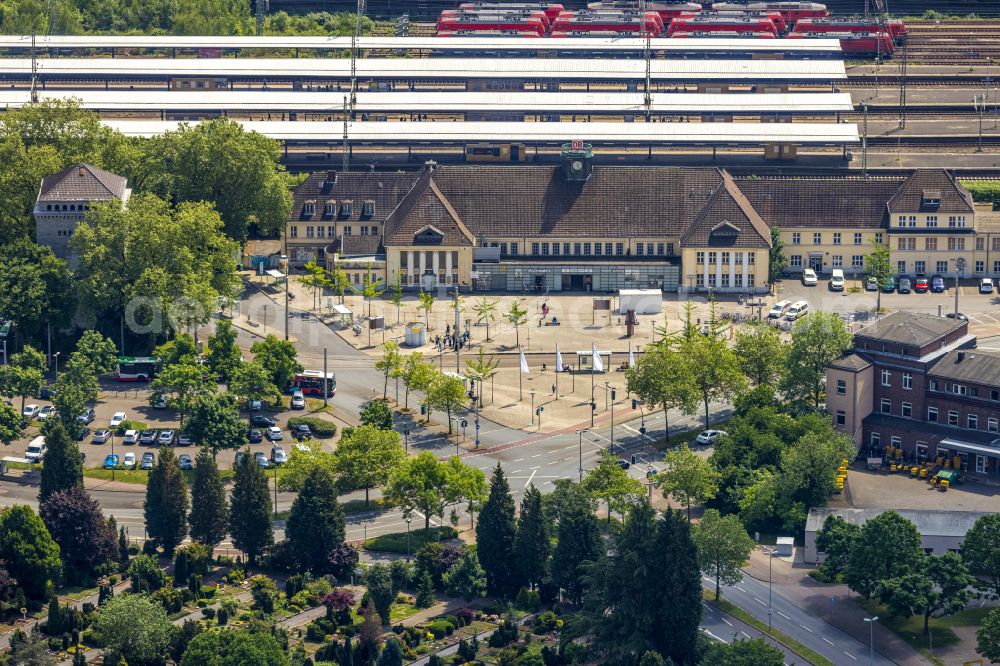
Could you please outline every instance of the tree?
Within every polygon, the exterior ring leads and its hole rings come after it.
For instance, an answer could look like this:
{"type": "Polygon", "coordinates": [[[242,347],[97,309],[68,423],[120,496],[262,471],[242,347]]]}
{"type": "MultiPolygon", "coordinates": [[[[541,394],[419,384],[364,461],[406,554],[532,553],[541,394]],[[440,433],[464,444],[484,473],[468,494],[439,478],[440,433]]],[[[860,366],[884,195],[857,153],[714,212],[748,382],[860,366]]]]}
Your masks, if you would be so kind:
{"type": "Polygon", "coordinates": [[[627,508],[646,495],[641,482],[631,477],[619,466],[615,457],[605,450],[598,465],[587,472],[582,485],[595,499],[603,500],[608,505],[608,522],[610,523],[612,510],[624,515],[627,508]]]}
{"type": "Polygon", "coordinates": [[[473,306],[473,310],[477,316],[476,321],[477,324],[485,324],[486,328],[486,341],[490,341],[490,324],[496,320],[496,315],[498,302],[496,299],[480,298],[473,306]]]}
{"type": "Polygon", "coordinates": [[[208,351],[205,357],[205,364],[208,368],[219,380],[228,386],[234,373],[242,362],[240,349],[236,342],[238,330],[228,321],[220,318],[216,324],[216,333],[208,338],[208,351]]]}
{"type": "Polygon", "coordinates": [[[105,649],[112,657],[109,663],[118,663],[118,659],[124,659],[128,664],[140,666],[157,664],[162,660],[170,638],[172,626],[164,608],[145,595],[138,594],[113,597],[101,608],[94,621],[93,627],[105,649]]]}
{"type": "MultiPolygon", "coordinates": [[[[375,606],[374,602],[370,596],[367,605],[359,611],[363,618],[362,624],[359,633],[359,653],[363,654],[368,653],[374,660],[374,655],[377,651],[378,645],[382,635],[382,621],[379,613],[375,606]]],[[[349,645],[352,641],[345,641],[349,645]]],[[[344,651],[349,652],[349,648],[344,651]]]]}
{"type": "Polygon", "coordinates": [[[117,533],[105,521],[99,504],[79,485],[51,493],[41,504],[39,513],[52,538],[58,545],[67,580],[74,583],[82,582],[96,575],[101,566],[117,562],[117,533]]]}
{"type": "Polygon", "coordinates": [[[702,658],[702,663],[720,666],[782,666],[785,662],[784,653],[779,649],[769,644],[762,638],[757,639],[735,640],[730,643],[712,643],[702,658]]]}
{"type": "Polygon", "coordinates": [[[456,456],[447,461],[438,461],[432,452],[424,451],[414,458],[406,458],[391,472],[382,496],[386,502],[402,509],[406,516],[418,511],[424,516],[426,529],[432,516],[437,516],[443,519],[445,510],[448,506],[459,503],[478,492],[479,488],[485,484],[485,478],[481,470],[467,466],[456,456]]]}
{"type": "MultiPolygon", "coordinates": [[[[727,345],[724,339],[713,328],[708,335],[695,335],[682,339],[679,350],[682,357],[689,368],[695,390],[700,396],[704,406],[705,428],[709,428],[709,403],[713,401],[731,400],[743,392],[747,380],[740,368],[740,362],[737,356],[727,345]]],[[[712,319],[714,322],[714,306],[712,319]]]]}
{"type": "Polygon", "coordinates": [[[863,260],[867,276],[875,278],[879,286],[877,293],[878,298],[877,309],[880,309],[881,286],[886,279],[894,275],[895,269],[892,264],[891,255],[891,251],[889,245],[883,243],[874,236],[868,240],[872,247],[872,251],[864,256],[863,260]]]}
{"type": "Polygon", "coordinates": [[[32,600],[44,598],[48,582],[58,583],[61,579],[62,569],[59,546],[51,537],[41,518],[32,511],[30,507],[22,505],[14,505],[0,511],[0,559],[5,562],[9,574],[17,580],[25,595],[32,600]]]}
{"type": "Polygon", "coordinates": [[[270,398],[276,401],[280,398],[281,392],[273,382],[272,374],[257,360],[250,362],[245,362],[238,366],[232,375],[229,385],[229,391],[238,396],[244,403],[256,400],[264,400],[270,398]]]}
{"type": "Polygon", "coordinates": [[[383,282],[379,277],[372,275],[371,266],[369,263],[364,274],[361,292],[364,300],[367,305],[368,317],[371,318],[371,300],[375,298],[381,290],[383,282]]]}
{"type": "Polygon", "coordinates": [[[583,597],[584,587],[581,573],[584,563],[596,561],[603,550],[599,526],[594,515],[594,501],[589,494],[580,484],[566,484],[560,504],[560,509],[554,518],[558,521],[556,530],[557,536],[551,564],[552,580],[565,591],[567,599],[572,603],[579,604],[583,597]]]}
{"type": "Polygon", "coordinates": [[[75,435],[79,433],[82,426],[77,417],[90,405],[96,401],[99,393],[99,386],[95,377],[86,361],[74,354],[70,359],[52,387],[52,402],[57,411],[56,417],[63,425],[68,433],[75,435]]]}
{"type": "Polygon", "coordinates": [[[39,502],[43,502],[53,493],[75,487],[83,487],[83,472],[82,468],[83,458],[75,441],[70,438],[61,422],[54,419],[47,419],[42,429],[46,444],[46,450],[41,473],[39,492],[39,502]]]}
{"type": "Polygon", "coordinates": [[[366,582],[368,589],[368,598],[372,601],[381,620],[382,625],[389,625],[390,619],[391,606],[397,594],[393,587],[390,569],[386,564],[377,563],[370,566],[366,573],[366,582]]]}
{"type": "Polygon", "coordinates": [[[92,375],[99,375],[110,372],[116,368],[118,353],[117,347],[111,339],[94,330],[85,330],[77,343],[74,355],[86,363],[92,375]]]}
{"type": "Polygon", "coordinates": [[[21,414],[11,405],[4,401],[0,401],[0,441],[4,446],[9,445],[18,439],[21,435],[22,430],[21,425],[21,414]]]}
{"type": "Polygon", "coordinates": [[[672,496],[686,506],[689,521],[692,503],[703,503],[713,497],[718,492],[719,475],[706,459],[693,452],[685,444],[679,449],[673,449],[666,454],[664,460],[665,466],[663,471],[655,477],[655,482],[663,491],[664,497],[672,496]]]}
{"type": "Polygon", "coordinates": [[[370,488],[387,483],[391,473],[405,457],[404,447],[400,444],[400,435],[397,431],[380,429],[372,425],[363,425],[346,431],[338,444],[334,462],[334,470],[340,475],[344,484],[352,488],[361,487],[365,488],[365,501],[367,507],[370,488]]]}
{"type": "Polygon", "coordinates": [[[255,361],[260,363],[270,374],[272,384],[280,390],[289,385],[295,374],[303,371],[303,367],[297,358],[297,351],[293,343],[287,340],[280,340],[274,334],[269,334],[265,339],[254,343],[250,349],[255,361]]]}
{"type": "Polygon", "coordinates": [[[300,568],[318,575],[328,573],[330,552],[345,539],[345,520],[343,508],[338,504],[334,478],[326,469],[315,468],[306,478],[298,495],[292,504],[286,527],[286,536],[300,568]]]}
{"type": "Polygon", "coordinates": [[[212,312],[218,311],[219,296],[230,297],[240,286],[235,259],[240,253],[239,243],[224,236],[222,221],[212,204],[202,201],[178,203],[174,208],[164,199],[148,192],[132,196],[127,207],[114,202],[91,205],[69,243],[79,261],[75,273],[82,315],[91,322],[114,321],[127,316],[134,331],[160,337],[169,329],[183,329],[195,324],[206,324],[212,312]]]}
{"type": "Polygon", "coordinates": [[[739,361],[741,369],[754,386],[776,385],[784,373],[785,365],[785,344],[776,328],[763,322],[756,322],[738,328],[735,335],[735,343],[733,349],[739,361]]]}
{"type": "Polygon", "coordinates": [[[881,581],[876,587],[876,593],[880,600],[887,605],[893,615],[904,617],[922,614],[924,635],[929,632],[929,618],[933,615],[950,615],[963,610],[971,597],[976,580],[961,561],[961,556],[956,553],[949,552],[939,556],[924,554],[916,569],[899,577],[881,581]]]}
{"type": "Polygon", "coordinates": [[[160,450],[157,463],[149,475],[144,506],[144,514],[147,532],[150,538],[160,546],[168,556],[172,556],[174,550],[182,541],[188,532],[187,515],[189,508],[188,488],[172,448],[164,446],[160,450]]]}
{"type": "Polygon", "coordinates": [[[1000,609],[994,608],[985,615],[976,634],[977,640],[977,650],[982,656],[995,662],[1000,660],[1000,609]]]}
{"type": "Polygon", "coordinates": [[[547,522],[543,514],[541,493],[533,484],[529,484],[522,499],[520,512],[518,517],[516,538],[514,546],[514,560],[517,564],[520,582],[525,582],[532,587],[540,584],[547,576],[549,559],[552,549],[551,539],[547,522]]]}
{"type": "Polygon", "coordinates": [[[853,550],[861,535],[861,527],[853,523],[849,523],[839,516],[828,515],[824,521],[822,529],[816,533],[816,549],[826,556],[820,566],[820,572],[829,580],[834,580],[844,572],[849,563],[853,550]]]}
{"type": "MultiPolygon", "coordinates": [[[[237,242],[245,242],[251,226],[264,235],[274,234],[282,228],[291,210],[292,203],[283,168],[279,166],[280,143],[257,133],[244,130],[241,124],[223,118],[192,125],[183,125],[175,132],[168,132],[151,139],[145,164],[136,184],[177,201],[214,201],[224,224],[226,234],[237,242]]],[[[175,17],[174,34],[227,34],[210,32],[213,21],[218,20],[217,3],[208,14],[196,3],[191,3],[190,16],[183,10],[175,17]]],[[[241,13],[246,15],[246,8],[241,8],[241,13]]]]}
{"type": "Polygon", "coordinates": [[[402,363],[402,357],[399,351],[399,343],[393,339],[382,343],[382,358],[376,362],[375,368],[384,374],[383,400],[387,398],[388,379],[392,376],[398,376],[402,363]]]}
{"type": "Polygon", "coordinates": [[[402,666],[403,662],[402,651],[398,639],[394,637],[390,637],[386,641],[382,651],[377,659],[376,666],[402,666]]]}
{"type": "Polygon", "coordinates": [[[382,401],[374,400],[367,403],[361,410],[359,415],[360,421],[362,426],[371,426],[381,430],[393,430],[393,415],[392,411],[386,403],[382,401]]]}
{"type": "Polygon", "coordinates": [[[150,384],[150,404],[163,397],[169,407],[178,411],[180,416],[181,427],[183,428],[185,414],[190,411],[198,397],[204,394],[209,388],[200,366],[187,363],[179,363],[162,367],[150,384]]]}
{"type": "Polygon", "coordinates": [[[508,312],[503,315],[505,320],[515,328],[516,343],[515,347],[520,348],[519,339],[519,327],[526,322],[527,310],[521,306],[520,301],[514,299],[508,312]]]}
{"type": "Polygon", "coordinates": [[[203,393],[194,397],[189,407],[190,413],[181,430],[190,437],[193,443],[207,447],[214,457],[221,450],[240,449],[246,442],[246,421],[241,418],[237,397],[231,394],[203,393]]]}
{"type": "Polygon", "coordinates": [[[994,597],[1000,596],[1000,514],[993,513],[981,516],[967,533],[962,543],[962,548],[961,552],[963,560],[973,574],[984,578],[989,582],[980,585],[994,597]]]}
{"type": "Polygon", "coordinates": [[[655,636],[658,650],[678,664],[695,663],[698,646],[699,626],[701,618],[702,587],[697,548],[693,540],[691,524],[677,511],[667,510],[658,524],[654,545],[654,555],[657,559],[653,570],[659,572],[650,583],[659,586],[662,606],[657,611],[659,619],[655,636]]]}
{"type": "Polygon", "coordinates": [[[131,589],[133,593],[152,593],[164,587],[167,581],[166,574],[160,567],[156,558],[151,555],[141,553],[132,558],[126,571],[131,583],[131,589]]]}
{"type": "Polygon", "coordinates": [[[234,545],[245,553],[250,566],[255,566],[257,559],[267,547],[273,544],[273,531],[271,521],[272,504],[267,481],[263,470],[252,460],[251,456],[245,455],[235,467],[234,482],[230,500],[229,531],[234,545]]]}
{"type": "Polygon", "coordinates": [[[490,481],[489,496],[481,511],[476,529],[477,556],[486,576],[488,590],[492,595],[511,596],[517,588],[517,576],[519,572],[514,557],[514,550],[517,533],[517,526],[515,518],[515,506],[506,477],[498,461],[490,481]]]}
{"type": "Polygon", "coordinates": [[[668,341],[659,341],[648,346],[645,352],[634,365],[626,370],[627,389],[645,403],[660,407],[664,414],[665,428],[669,431],[668,408],[678,408],[687,413],[693,412],[697,405],[698,395],[694,388],[694,378],[690,371],[690,367],[668,341]]]}
{"type": "MultiPolygon", "coordinates": [[[[309,440],[297,444],[290,453],[288,461],[283,465],[283,474],[278,478],[279,490],[298,492],[313,469],[319,467],[337,474],[337,453],[325,450],[320,442],[315,440],[309,440]]],[[[349,428],[345,428],[341,442],[349,437],[349,428]]],[[[343,444],[338,444],[338,454],[339,448],[343,444]]]]}
{"type": "Polygon", "coordinates": [[[478,398],[480,409],[482,406],[482,397],[484,384],[496,375],[498,366],[500,361],[494,355],[486,359],[484,348],[480,346],[475,357],[466,360],[466,377],[473,382],[478,384],[478,398]]]}
{"type": "Polygon", "coordinates": [[[408,399],[411,390],[420,391],[426,390],[435,376],[436,372],[433,363],[425,360],[422,352],[414,352],[405,358],[400,371],[400,377],[404,380],[405,393],[404,409],[408,409],[408,399]]]}
{"type": "Polygon", "coordinates": [[[448,418],[448,434],[452,435],[453,427],[452,412],[458,409],[467,399],[466,391],[464,382],[459,378],[437,372],[426,392],[426,402],[429,413],[432,409],[446,410],[448,418]]]}
{"type": "MultiPolygon", "coordinates": [[[[418,576],[417,593],[415,596],[415,605],[419,608],[428,608],[434,604],[435,598],[435,591],[433,578],[428,571],[425,571],[418,576]]],[[[483,578],[483,583],[485,588],[485,578],[483,578]]]]}
{"type": "Polygon", "coordinates": [[[315,259],[311,259],[304,265],[305,275],[298,278],[298,282],[305,286],[313,289],[314,296],[312,310],[317,309],[317,297],[320,289],[324,288],[329,282],[326,276],[326,271],[323,267],[316,263],[315,259]]]}
{"type": "Polygon", "coordinates": [[[707,509],[692,533],[698,552],[698,559],[701,570],[705,575],[714,578],[716,583],[715,595],[716,601],[720,598],[721,584],[734,585],[741,581],[743,576],[740,568],[749,558],[754,542],[746,532],[738,517],[734,515],[722,516],[715,509],[707,509]]]}
{"type": "Polygon", "coordinates": [[[180,666],[200,666],[204,664],[211,664],[215,666],[254,666],[258,664],[266,664],[276,666],[290,666],[289,658],[274,636],[269,633],[242,631],[224,630],[220,631],[204,631],[192,638],[180,662],[180,666]]]}
{"type": "Polygon", "coordinates": [[[887,511],[864,523],[844,574],[844,580],[850,589],[867,598],[872,597],[882,581],[901,577],[917,570],[923,556],[920,534],[914,524],[892,511],[887,511]]]}
{"type": "Polygon", "coordinates": [[[774,477],[776,505],[776,515],[783,517],[786,529],[795,529],[804,524],[810,508],[823,504],[834,491],[838,468],[843,460],[852,458],[855,452],[852,439],[827,425],[822,431],[808,431],[781,453],[780,474],[774,477]]]}
{"type": "Polygon", "coordinates": [[[853,337],[838,314],[831,312],[814,312],[813,314],[797,321],[792,328],[792,338],[787,354],[787,370],[781,389],[789,396],[812,396],[815,408],[820,405],[824,397],[826,369],[830,362],[842,355],[853,343],[853,337]]]}
{"type": "Polygon", "coordinates": [[[443,582],[449,595],[462,597],[467,602],[474,598],[486,596],[487,580],[486,573],[480,565],[476,554],[470,550],[466,550],[458,564],[443,575],[443,582]]]}
{"type": "Polygon", "coordinates": [[[418,295],[419,301],[417,308],[419,310],[423,310],[425,315],[425,326],[428,331],[430,329],[429,322],[429,314],[433,307],[435,298],[432,292],[425,292],[421,289],[418,295]]]}
{"type": "Polygon", "coordinates": [[[24,409],[26,398],[37,396],[45,384],[44,375],[46,366],[45,357],[42,353],[30,345],[25,345],[21,352],[11,355],[9,364],[3,367],[2,374],[5,395],[21,397],[21,411],[24,409]]]}
{"type": "Polygon", "coordinates": [[[397,326],[400,322],[400,308],[403,301],[403,293],[399,276],[397,277],[397,281],[392,285],[390,295],[390,303],[395,307],[397,315],[397,326]]]}
{"type": "Polygon", "coordinates": [[[191,490],[192,507],[188,519],[191,538],[213,549],[225,538],[227,531],[228,505],[224,487],[215,458],[207,447],[202,447],[196,457],[194,469],[194,478],[191,490]]]}

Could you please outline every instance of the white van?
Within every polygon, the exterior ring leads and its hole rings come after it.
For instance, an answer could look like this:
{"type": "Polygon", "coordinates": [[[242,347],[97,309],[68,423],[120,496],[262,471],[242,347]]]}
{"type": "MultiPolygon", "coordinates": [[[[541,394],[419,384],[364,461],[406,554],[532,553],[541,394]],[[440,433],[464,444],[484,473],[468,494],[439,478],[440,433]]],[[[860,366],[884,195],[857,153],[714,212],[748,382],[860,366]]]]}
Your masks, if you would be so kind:
{"type": "Polygon", "coordinates": [[[844,270],[839,268],[833,268],[829,285],[830,291],[843,291],[845,286],[844,270]]]}
{"type": "Polygon", "coordinates": [[[32,463],[37,463],[41,462],[46,452],[46,442],[44,436],[36,436],[28,445],[25,455],[25,458],[32,463]]]}
{"type": "Polygon", "coordinates": [[[794,321],[804,316],[808,313],[808,303],[805,301],[796,301],[790,308],[784,318],[788,321],[794,321]]]}
{"type": "Polygon", "coordinates": [[[787,300],[783,300],[776,303],[769,312],[769,318],[774,319],[779,319],[786,314],[791,305],[791,301],[787,300]]]}

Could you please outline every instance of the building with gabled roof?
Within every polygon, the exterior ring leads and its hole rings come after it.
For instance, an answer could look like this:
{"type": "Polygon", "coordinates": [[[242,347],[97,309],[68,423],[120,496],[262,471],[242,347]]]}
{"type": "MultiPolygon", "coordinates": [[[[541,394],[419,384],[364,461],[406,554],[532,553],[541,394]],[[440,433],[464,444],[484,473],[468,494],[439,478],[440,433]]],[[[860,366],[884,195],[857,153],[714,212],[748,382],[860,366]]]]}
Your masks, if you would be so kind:
{"type": "Polygon", "coordinates": [[[36,242],[50,247],[56,256],[66,259],[71,259],[69,239],[91,205],[98,202],[119,201],[124,205],[129,199],[131,192],[124,177],[81,162],[42,179],[33,214],[36,225],[36,242]]]}

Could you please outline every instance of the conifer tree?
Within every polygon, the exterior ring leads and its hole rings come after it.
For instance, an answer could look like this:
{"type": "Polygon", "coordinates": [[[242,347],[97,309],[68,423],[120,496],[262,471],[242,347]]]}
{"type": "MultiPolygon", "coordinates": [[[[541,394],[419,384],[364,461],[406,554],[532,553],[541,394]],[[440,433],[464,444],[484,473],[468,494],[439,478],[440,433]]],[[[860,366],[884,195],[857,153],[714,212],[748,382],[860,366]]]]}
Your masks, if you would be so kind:
{"type": "Polygon", "coordinates": [[[653,550],[656,557],[650,584],[660,586],[659,608],[656,614],[654,641],[658,652],[678,664],[696,663],[697,659],[697,648],[700,621],[702,616],[702,586],[696,548],[692,539],[690,523],[683,517],[680,511],[667,510],[662,519],[656,522],[657,528],[653,550]]]}
{"type": "Polygon", "coordinates": [[[578,604],[582,601],[584,589],[580,566],[585,562],[597,560],[602,551],[600,530],[594,511],[594,503],[588,493],[578,484],[572,484],[566,488],[566,493],[558,516],[557,537],[557,544],[553,552],[551,564],[552,577],[555,583],[565,591],[567,599],[572,603],[578,604]]]}
{"type": "Polygon", "coordinates": [[[492,594],[508,597],[516,590],[516,573],[514,559],[514,548],[516,536],[515,506],[506,477],[498,461],[491,480],[489,496],[481,511],[476,528],[478,559],[486,574],[488,591],[492,594]]]}
{"type": "Polygon", "coordinates": [[[310,470],[298,495],[292,505],[286,527],[286,534],[295,558],[302,569],[319,575],[329,573],[331,552],[345,540],[345,515],[337,500],[335,481],[328,468],[317,466],[310,470]]]}
{"type": "Polygon", "coordinates": [[[224,487],[215,458],[207,448],[202,448],[197,455],[194,470],[194,481],[192,487],[192,508],[189,516],[190,532],[192,539],[213,548],[225,538],[227,531],[228,507],[224,487]]]}
{"type": "Polygon", "coordinates": [[[57,418],[47,419],[42,429],[45,437],[46,450],[41,473],[39,495],[39,503],[44,502],[52,493],[83,485],[82,456],[77,445],[69,436],[64,426],[57,418]]]}
{"type": "Polygon", "coordinates": [[[230,502],[229,531],[235,546],[246,554],[249,566],[255,566],[257,559],[267,547],[273,544],[273,530],[271,520],[272,503],[266,477],[263,471],[249,455],[244,455],[235,467],[234,484],[230,502]]]}
{"type": "Polygon", "coordinates": [[[189,506],[188,488],[172,449],[168,447],[161,447],[158,460],[148,479],[146,498],[144,504],[144,513],[148,536],[163,549],[169,557],[187,534],[187,514],[189,506]]]}
{"type": "Polygon", "coordinates": [[[521,508],[517,524],[517,534],[515,544],[515,562],[517,563],[520,583],[525,583],[532,588],[539,584],[545,577],[551,552],[551,542],[547,522],[543,514],[541,493],[533,484],[529,484],[521,503],[521,508]]]}

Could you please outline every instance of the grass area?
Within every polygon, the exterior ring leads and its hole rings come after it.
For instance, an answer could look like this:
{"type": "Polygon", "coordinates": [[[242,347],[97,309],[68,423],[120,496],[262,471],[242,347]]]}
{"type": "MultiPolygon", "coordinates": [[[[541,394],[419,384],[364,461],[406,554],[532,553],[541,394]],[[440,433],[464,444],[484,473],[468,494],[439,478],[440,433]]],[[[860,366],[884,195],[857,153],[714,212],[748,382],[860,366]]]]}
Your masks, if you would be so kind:
{"type": "Polygon", "coordinates": [[[289,428],[301,424],[305,424],[309,426],[314,438],[319,439],[328,439],[334,437],[337,432],[337,425],[331,421],[319,417],[302,415],[290,417],[288,423],[289,428]]]}
{"type": "Polygon", "coordinates": [[[816,666],[834,666],[834,662],[798,642],[779,630],[774,629],[768,630],[767,624],[759,620],[742,609],[724,599],[716,601],[714,597],[714,592],[707,590],[703,590],[703,595],[707,602],[726,612],[774,639],[816,666]]]}
{"type": "Polygon", "coordinates": [[[363,499],[354,499],[341,502],[341,506],[343,507],[345,514],[361,513],[369,511],[386,511],[389,507],[383,502],[382,498],[372,498],[366,507],[363,499]]]}
{"type": "MultiPolygon", "coordinates": [[[[107,481],[114,480],[118,482],[146,485],[148,481],[149,471],[134,469],[118,469],[114,471],[102,468],[84,468],[83,472],[85,477],[107,481]]],[[[233,479],[233,469],[220,469],[219,474],[224,484],[233,479]]],[[[194,483],[194,470],[181,470],[189,486],[194,483]]],[[[268,469],[266,475],[273,475],[273,470],[268,469]]],[[[282,475],[282,471],[279,467],[278,473],[279,479],[282,475]]]]}
{"type": "Polygon", "coordinates": [[[403,620],[415,614],[421,610],[411,603],[402,603],[396,602],[391,605],[390,612],[390,621],[394,624],[403,620]]]}
{"type": "MultiPolygon", "coordinates": [[[[936,664],[944,664],[939,658],[933,655],[929,647],[930,639],[923,631],[923,616],[913,616],[906,618],[892,617],[885,606],[873,600],[858,599],[855,601],[871,615],[878,615],[880,624],[889,629],[916,650],[936,664]]],[[[968,626],[979,626],[990,608],[979,608],[963,611],[950,616],[929,618],[929,627],[933,640],[934,649],[946,647],[960,643],[960,638],[952,631],[953,627],[968,626]]]]}
{"type": "Polygon", "coordinates": [[[448,525],[426,529],[414,529],[409,532],[409,540],[406,532],[391,533],[371,538],[364,542],[365,550],[388,552],[403,554],[415,552],[428,543],[457,537],[457,531],[448,525]]]}
{"type": "Polygon", "coordinates": [[[8,462],[7,465],[8,469],[13,470],[19,470],[30,471],[37,468],[40,468],[40,466],[35,464],[14,462],[8,462]]]}

